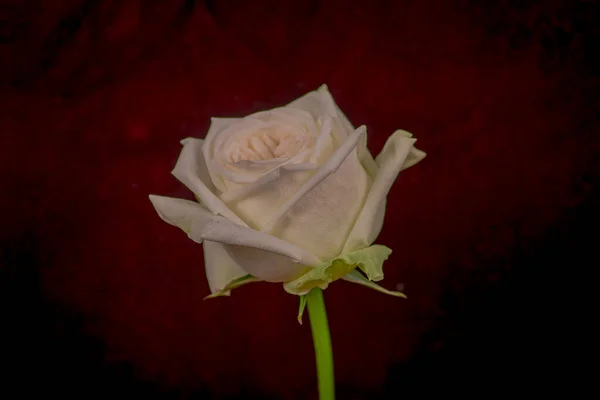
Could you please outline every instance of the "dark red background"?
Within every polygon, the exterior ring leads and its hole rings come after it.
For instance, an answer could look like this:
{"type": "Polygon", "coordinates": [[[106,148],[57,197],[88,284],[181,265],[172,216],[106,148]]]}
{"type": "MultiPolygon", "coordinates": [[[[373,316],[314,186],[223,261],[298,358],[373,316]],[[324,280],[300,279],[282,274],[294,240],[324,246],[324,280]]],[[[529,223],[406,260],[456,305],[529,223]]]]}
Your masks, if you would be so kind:
{"type": "Polygon", "coordinates": [[[567,291],[581,292],[582,270],[598,264],[592,246],[597,233],[597,180],[598,68],[598,5],[594,2],[568,1],[381,1],[371,2],[301,1],[2,1],[0,10],[2,92],[0,96],[1,261],[2,361],[9,369],[2,390],[82,398],[314,398],[316,385],[310,328],[296,323],[297,299],[275,284],[254,284],[235,291],[232,297],[203,301],[208,292],[200,247],[158,218],[148,200],[148,193],[191,198],[190,193],[170,175],[185,136],[204,137],[211,116],[239,116],[286,103],[325,83],[353,124],[368,126],[369,145],[375,155],[395,128],[413,132],[428,158],[402,174],[390,193],[386,223],[378,242],[393,248],[382,284],[390,289],[402,282],[409,299],[393,298],[339,281],[326,290],[340,399],[423,398],[435,394],[486,397],[501,393],[555,393],[566,385],[574,343],[566,337],[576,318],[567,291]]]}

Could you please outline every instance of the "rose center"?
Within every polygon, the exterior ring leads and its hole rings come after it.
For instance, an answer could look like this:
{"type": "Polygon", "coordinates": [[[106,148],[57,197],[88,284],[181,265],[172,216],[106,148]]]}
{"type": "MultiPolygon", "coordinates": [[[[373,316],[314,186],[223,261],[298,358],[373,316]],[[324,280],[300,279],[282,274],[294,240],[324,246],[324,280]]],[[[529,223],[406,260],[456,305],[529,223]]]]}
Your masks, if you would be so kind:
{"type": "Polygon", "coordinates": [[[230,162],[237,162],[245,160],[253,161],[289,158],[297,154],[307,143],[309,138],[305,135],[301,134],[297,134],[280,129],[273,128],[269,129],[263,129],[240,138],[234,142],[230,148],[229,155],[230,162]]]}

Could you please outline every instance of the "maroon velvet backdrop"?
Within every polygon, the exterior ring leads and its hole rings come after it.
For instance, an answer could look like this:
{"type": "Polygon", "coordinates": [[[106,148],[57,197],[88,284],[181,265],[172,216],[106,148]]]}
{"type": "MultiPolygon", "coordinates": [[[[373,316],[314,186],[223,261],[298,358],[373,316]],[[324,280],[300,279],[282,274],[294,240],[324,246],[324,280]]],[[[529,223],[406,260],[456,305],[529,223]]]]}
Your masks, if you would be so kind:
{"type": "Polygon", "coordinates": [[[0,127],[1,227],[4,306],[10,341],[4,341],[14,380],[25,393],[41,385],[47,394],[78,395],[82,398],[172,396],[305,399],[315,397],[316,383],[310,327],[296,323],[298,299],[284,292],[280,284],[258,283],[236,290],[231,297],[202,301],[208,293],[200,246],[158,218],[147,197],[151,193],[192,199],[191,193],[170,174],[181,148],[180,138],[205,136],[211,117],[239,116],[286,103],[326,82],[341,108],[355,125],[367,125],[370,149],[376,155],[394,129],[412,131],[428,158],[401,174],[390,194],[385,225],[377,242],[393,248],[382,284],[391,289],[402,283],[409,299],[398,299],[343,282],[332,284],[325,294],[333,342],[339,398],[388,398],[443,389],[455,394],[464,393],[479,379],[491,391],[529,381],[527,370],[551,361],[543,340],[551,325],[547,309],[564,314],[554,290],[543,279],[553,261],[569,258],[558,250],[565,245],[576,258],[574,232],[591,203],[593,173],[590,160],[599,152],[595,139],[597,72],[587,53],[598,43],[594,23],[597,5],[585,2],[536,2],[358,1],[2,1],[0,127]]]}

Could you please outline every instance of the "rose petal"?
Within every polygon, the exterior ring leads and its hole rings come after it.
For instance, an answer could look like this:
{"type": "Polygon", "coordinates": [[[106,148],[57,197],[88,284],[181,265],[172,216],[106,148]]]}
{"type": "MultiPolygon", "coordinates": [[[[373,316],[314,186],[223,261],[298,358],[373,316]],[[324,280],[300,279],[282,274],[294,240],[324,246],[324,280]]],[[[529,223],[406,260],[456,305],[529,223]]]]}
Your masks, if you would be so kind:
{"type": "Polygon", "coordinates": [[[300,247],[262,232],[238,225],[225,218],[213,214],[199,204],[188,200],[160,196],[150,195],[150,199],[160,217],[166,222],[183,230],[191,240],[200,243],[206,240],[225,244],[228,252],[241,268],[259,279],[272,282],[281,282],[289,279],[293,279],[306,271],[307,267],[319,264],[321,260],[300,247]]]}
{"type": "Polygon", "coordinates": [[[307,263],[297,262],[289,257],[272,252],[252,247],[231,245],[227,245],[228,252],[236,262],[250,274],[258,278],[267,282],[286,282],[295,279],[310,270],[312,266],[318,264],[315,257],[313,261],[307,261],[307,263]]]}
{"type": "MultiPolygon", "coordinates": [[[[320,168],[318,163],[290,163],[286,162],[270,173],[265,175],[255,182],[240,186],[225,193],[220,197],[230,208],[253,228],[260,229],[269,219],[275,210],[280,209],[285,203],[310,177],[314,173],[310,171],[320,168]]],[[[329,157],[332,151],[332,145],[331,130],[324,130],[316,143],[321,146],[321,151],[329,157]]],[[[327,160],[322,160],[321,165],[327,160]]]]}
{"type": "Polygon", "coordinates": [[[254,114],[239,120],[219,131],[217,137],[208,137],[203,152],[213,180],[222,184],[217,188],[224,194],[241,186],[238,184],[249,184],[254,183],[283,165],[296,164],[302,164],[292,168],[298,169],[306,169],[310,154],[308,146],[311,141],[316,140],[318,133],[315,122],[308,112],[292,108],[281,108],[254,114]],[[259,137],[260,132],[269,133],[278,133],[284,136],[290,136],[290,131],[302,139],[302,143],[283,141],[289,145],[287,149],[268,148],[265,137],[259,137]]]}
{"type": "Polygon", "coordinates": [[[402,166],[401,171],[409,168],[415,165],[419,162],[426,157],[426,153],[423,151],[414,147],[411,147],[409,154],[406,159],[402,166]]]}
{"type": "MultiPolygon", "coordinates": [[[[358,155],[361,163],[372,179],[377,175],[378,168],[367,146],[368,138],[366,134],[361,140],[357,147],[358,155]]],[[[351,132],[355,129],[353,125],[342,111],[333,98],[326,85],[322,85],[318,90],[327,100],[328,102],[332,102],[336,111],[339,123],[346,132],[351,132]]]]}
{"type": "Polygon", "coordinates": [[[308,112],[299,108],[285,107],[281,107],[252,114],[248,117],[259,119],[266,122],[271,122],[275,121],[287,126],[294,127],[294,129],[304,131],[312,136],[316,136],[319,133],[315,123],[315,118],[308,112]]]}
{"type": "Polygon", "coordinates": [[[183,147],[175,167],[172,172],[173,175],[191,190],[208,209],[216,215],[220,215],[242,226],[247,225],[232,211],[213,193],[215,189],[210,178],[203,154],[202,149],[205,144],[202,139],[187,138],[182,141],[183,147]]]}
{"type": "MultiPolygon", "coordinates": [[[[334,119],[333,127],[335,140],[340,144],[344,142],[345,137],[349,136],[355,129],[352,124],[337,104],[328,89],[327,85],[323,84],[317,91],[310,92],[287,105],[290,107],[296,107],[310,112],[316,118],[327,115],[334,119]]],[[[358,156],[362,165],[370,176],[374,178],[377,172],[377,166],[372,156],[367,147],[367,137],[362,137],[358,148],[358,156]]]]}
{"type": "Polygon", "coordinates": [[[296,188],[309,178],[310,174],[306,172],[318,169],[318,165],[314,164],[283,164],[278,168],[264,175],[254,182],[239,186],[221,195],[220,198],[234,210],[239,215],[253,227],[257,227],[261,225],[261,221],[265,220],[264,214],[269,213],[280,205],[289,195],[290,191],[296,188]],[[276,185],[271,185],[272,181],[277,181],[276,185]]]}
{"type": "Polygon", "coordinates": [[[332,135],[332,126],[333,122],[331,116],[326,115],[322,119],[319,137],[316,141],[310,160],[312,162],[321,165],[325,163],[327,159],[333,152],[335,150],[332,135]]]}
{"type": "MultiPolygon", "coordinates": [[[[387,141],[383,149],[376,159],[379,169],[360,215],[357,219],[344,247],[343,253],[366,247],[373,243],[380,232],[383,222],[383,216],[385,212],[383,203],[391,187],[400,171],[404,168],[404,164],[407,160],[416,140],[411,138],[409,132],[398,130],[387,141]]],[[[411,153],[420,160],[426,153],[420,152],[411,153]]],[[[412,158],[410,162],[414,165],[416,159],[412,158]]]]}
{"type": "MultiPolygon", "coordinates": [[[[237,182],[241,183],[254,181],[262,172],[258,170],[252,171],[242,168],[236,170],[229,169],[236,165],[235,160],[231,159],[231,155],[234,150],[236,142],[241,137],[243,137],[255,131],[268,127],[270,124],[260,120],[252,118],[237,119],[237,120],[220,130],[209,130],[203,150],[204,157],[212,178],[214,182],[219,183],[217,186],[221,193],[227,192],[237,182]]],[[[244,148],[239,150],[247,153],[250,149],[244,148]]]]}
{"type": "MultiPolygon", "coordinates": [[[[406,159],[402,165],[401,171],[409,168],[413,166],[426,157],[426,153],[423,151],[413,146],[410,150],[409,154],[406,159]]],[[[402,135],[408,138],[412,138],[414,136],[411,133],[403,130],[397,130],[394,134],[402,135]]]]}
{"type": "Polygon", "coordinates": [[[365,135],[361,140],[357,147],[357,151],[360,162],[371,178],[375,178],[378,172],[378,166],[374,160],[372,155],[368,148],[367,143],[367,136],[365,135]]]}
{"type": "Polygon", "coordinates": [[[274,218],[269,222],[270,226],[262,229],[289,242],[294,243],[326,261],[339,255],[350,232],[361,210],[371,185],[371,180],[359,161],[355,149],[361,136],[365,134],[362,126],[339,148],[323,167],[302,185],[295,188],[292,195],[274,214],[274,218]]]}
{"type": "Polygon", "coordinates": [[[218,293],[233,281],[242,277],[249,273],[242,269],[228,253],[226,247],[221,243],[205,240],[203,244],[204,254],[204,259],[207,279],[211,293],[218,293]]]}
{"type": "Polygon", "coordinates": [[[261,229],[264,232],[271,232],[275,227],[296,203],[310,191],[322,182],[326,178],[335,172],[342,164],[351,152],[355,149],[360,138],[366,134],[366,127],[361,126],[350,136],[343,145],[339,147],[328,161],[281,207],[261,229]]]}
{"type": "Polygon", "coordinates": [[[328,116],[333,119],[333,135],[338,145],[341,145],[345,140],[354,130],[345,117],[339,115],[337,107],[333,99],[328,90],[326,85],[322,85],[319,90],[310,92],[288,104],[286,107],[291,107],[301,109],[309,112],[315,120],[328,116]]]}
{"type": "Polygon", "coordinates": [[[261,282],[261,279],[256,278],[249,274],[243,276],[230,282],[225,288],[220,291],[210,294],[203,299],[208,299],[225,296],[231,296],[231,290],[244,286],[250,283],[261,282]]]}
{"type": "MultiPolygon", "coordinates": [[[[212,151],[214,144],[213,142],[215,138],[219,137],[219,133],[231,125],[241,120],[241,118],[211,118],[211,123],[208,131],[205,137],[204,146],[202,146],[202,150],[204,161],[207,166],[213,161],[213,151],[212,151]]],[[[209,168],[208,169],[209,175],[213,183],[218,190],[224,191],[225,185],[222,179],[209,168]]]]}

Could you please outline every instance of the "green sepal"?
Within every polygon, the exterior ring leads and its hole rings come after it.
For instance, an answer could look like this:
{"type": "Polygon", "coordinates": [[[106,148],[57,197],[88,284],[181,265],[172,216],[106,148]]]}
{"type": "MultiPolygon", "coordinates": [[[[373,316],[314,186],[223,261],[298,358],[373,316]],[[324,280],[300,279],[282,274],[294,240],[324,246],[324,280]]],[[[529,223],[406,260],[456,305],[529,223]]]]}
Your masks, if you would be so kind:
{"type": "Polygon", "coordinates": [[[388,258],[392,251],[388,247],[380,245],[373,245],[369,247],[344,254],[316,266],[295,280],[284,283],[284,288],[288,293],[298,295],[305,295],[312,289],[316,287],[325,290],[330,283],[343,277],[352,271],[358,266],[362,270],[368,275],[370,279],[379,280],[383,278],[382,266],[384,261],[388,258]]]}
{"type": "Polygon", "coordinates": [[[404,293],[397,291],[393,291],[386,289],[382,287],[376,283],[371,281],[364,276],[357,270],[353,270],[342,278],[342,279],[346,281],[364,286],[388,295],[395,296],[395,297],[408,298],[404,293]]]}
{"type": "Polygon", "coordinates": [[[303,313],[305,309],[307,302],[307,296],[305,295],[301,295],[300,298],[299,310],[298,312],[297,319],[300,325],[304,324],[303,323],[302,321],[303,313]]]}

